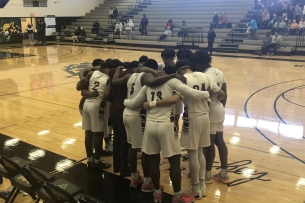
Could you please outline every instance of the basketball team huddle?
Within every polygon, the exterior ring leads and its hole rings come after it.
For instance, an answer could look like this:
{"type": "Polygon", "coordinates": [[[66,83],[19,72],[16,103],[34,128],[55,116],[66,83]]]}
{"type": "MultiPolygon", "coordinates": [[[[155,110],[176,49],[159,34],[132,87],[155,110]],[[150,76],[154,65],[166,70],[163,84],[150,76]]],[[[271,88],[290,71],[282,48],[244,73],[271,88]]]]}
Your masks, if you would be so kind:
{"type": "Polygon", "coordinates": [[[93,61],[92,67],[80,72],[80,80],[77,84],[77,88],[83,97],[80,103],[82,119],[82,128],[85,132],[85,144],[87,156],[88,169],[103,169],[110,168],[111,164],[101,161],[101,156],[109,156],[109,151],[103,150],[103,138],[107,148],[111,138],[112,129],[108,128],[111,123],[114,133],[113,142],[113,167],[114,173],[120,172],[121,177],[131,176],[130,188],[136,188],[140,185],[143,192],[153,192],[154,202],[162,202],[164,186],[160,185],[160,162],[161,156],[168,159],[170,165],[169,174],[174,192],[172,203],[189,203],[201,199],[207,195],[206,184],[210,184],[215,180],[220,181],[226,184],[230,182],[227,172],[228,151],[223,138],[224,121],[227,96],[227,89],[225,77],[222,71],[211,66],[211,57],[205,52],[201,50],[194,53],[187,49],[180,49],[177,53],[177,61],[175,60],[176,54],[173,49],[164,49],[161,54],[163,62],[159,63],[145,56],[141,57],[139,61],[135,61],[125,64],[116,59],[109,59],[105,61],[98,59],[93,61]],[[192,189],[188,194],[182,194],[181,189],[181,148],[187,149],[192,189]],[[215,145],[217,146],[221,163],[221,171],[212,175],[212,167],[215,157],[215,145]],[[142,149],[141,162],[143,176],[138,173],[137,162],[138,149],[142,149]],[[179,118],[182,113],[182,121],[181,134],[179,138],[179,118]]]}

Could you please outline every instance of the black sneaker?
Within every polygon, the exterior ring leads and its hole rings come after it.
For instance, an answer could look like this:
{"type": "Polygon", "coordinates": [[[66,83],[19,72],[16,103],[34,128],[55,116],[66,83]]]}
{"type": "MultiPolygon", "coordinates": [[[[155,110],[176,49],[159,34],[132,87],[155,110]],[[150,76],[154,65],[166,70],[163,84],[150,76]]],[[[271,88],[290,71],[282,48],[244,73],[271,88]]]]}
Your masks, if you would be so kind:
{"type": "Polygon", "coordinates": [[[87,165],[87,170],[91,170],[93,167],[93,162],[89,162],[88,160],[87,165]]]}
{"type": "Polygon", "coordinates": [[[97,163],[93,163],[92,166],[93,169],[98,169],[99,170],[106,169],[111,167],[111,164],[107,163],[100,161],[102,162],[97,163]]]}
{"type": "Polygon", "coordinates": [[[103,150],[102,149],[101,156],[112,156],[113,153],[109,151],[103,150]]]}

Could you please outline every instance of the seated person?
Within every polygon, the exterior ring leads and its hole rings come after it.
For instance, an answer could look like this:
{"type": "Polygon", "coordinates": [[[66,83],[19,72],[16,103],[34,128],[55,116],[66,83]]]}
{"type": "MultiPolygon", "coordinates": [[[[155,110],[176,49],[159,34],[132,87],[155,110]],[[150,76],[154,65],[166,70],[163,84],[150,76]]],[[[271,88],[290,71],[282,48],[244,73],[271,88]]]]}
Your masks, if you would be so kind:
{"type": "Polygon", "coordinates": [[[290,31],[291,23],[292,25],[291,19],[289,19],[287,23],[286,29],[284,30],[283,34],[288,35],[290,31]]]}
{"type": "Polygon", "coordinates": [[[293,22],[290,26],[289,34],[292,35],[296,35],[297,30],[299,29],[299,25],[297,24],[296,20],[293,20],[293,22]]]}
{"type": "Polygon", "coordinates": [[[80,36],[80,28],[76,26],[74,32],[74,36],[72,36],[72,39],[74,43],[77,42],[78,44],[78,36],[80,36]]]}
{"type": "Polygon", "coordinates": [[[100,27],[100,23],[96,20],[93,24],[92,30],[92,34],[97,34],[99,31],[100,27]]]}
{"type": "Polygon", "coordinates": [[[284,32],[286,29],[287,25],[284,19],[282,19],[278,26],[278,32],[279,34],[284,33],[284,32]]]}
{"type": "Polygon", "coordinates": [[[220,28],[224,28],[226,25],[227,18],[225,13],[223,11],[223,13],[220,18],[219,20],[218,27],[220,28]]]}
{"type": "Polygon", "coordinates": [[[115,7],[114,6],[113,13],[113,18],[117,18],[119,15],[119,9],[118,9],[115,7]]]}
{"type": "Polygon", "coordinates": [[[264,55],[268,53],[269,53],[269,49],[271,45],[272,41],[272,37],[271,37],[269,32],[267,32],[265,37],[263,39],[263,44],[259,55],[261,56],[262,54],[264,55]]]}
{"type": "Polygon", "coordinates": [[[123,26],[121,22],[119,21],[121,20],[117,20],[117,24],[116,22],[114,33],[117,34],[118,33],[121,37],[121,34],[123,26]]]}
{"type": "Polygon", "coordinates": [[[161,41],[167,37],[171,37],[172,32],[171,31],[169,27],[167,27],[164,33],[158,38],[156,39],[159,41],[161,41]]]}
{"type": "Polygon", "coordinates": [[[114,17],[113,12],[113,7],[110,7],[109,16],[108,14],[109,18],[113,18],[114,17]]]}
{"type": "Polygon", "coordinates": [[[279,20],[276,14],[273,14],[273,17],[270,21],[268,25],[268,28],[271,29],[278,20],[279,20]]]}
{"type": "Polygon", "coordinates": [[[168,27],[173,33],[174,24],[173,20],[170,18],[169,19],[165,27],[165,31],[168,27]]]}
{"type": "Polygon", "coordinates": [[[299,27],[299,34],[302,35],[304,33],[305,29],[305,15],[304,18],[300,20],[299,27]]]}
{"type": "Polygon", "coordinates": [[[85,43],[86,35],[86,33],[84,29],[82,28],[84,27],[81,27],[80,32],[79,39],[79,43],[85,43]]]}
{"type": "Polygon", "coordinates": [[[218,12],[215,12],[213,18],[212,24],[213,28],[216,28],[219,22],[219,18],[220,19],[217,13],[218,12]]]}
{"type": "Polygon", "coordinates": [[[278,32],[275,32],[275,34],[272,38],[272,43],[270,47],[271,48],[273,48],[273,52],[271,52],[271,56],[275,54],[277,48],[279,48],[282,41],[282,39],[281,35],[278,34],[278,32]]]}
{"type": "Polygon", "coordinates": [[[270,15],[268,10],[266,9],[265,8],[262,14],[262,29],[264,29],[268,27],[268,24],[270,19],[270,15]]]}
{"type": "Polygon", "coordinates": [[[178,37],[186,37],[188,32],[186,22],[185,24],[185,20],[183,20],[182,25],[178,28],[180,29],[178,33],[178,37]]]}
{"type": "Polygon", "coordinates": [[[272,28],[271,30],[271,34],[274,35],[274,33],[278,31],[280,22],[280,20],[279,20],[276,22],[275,23],[272,28]]]}

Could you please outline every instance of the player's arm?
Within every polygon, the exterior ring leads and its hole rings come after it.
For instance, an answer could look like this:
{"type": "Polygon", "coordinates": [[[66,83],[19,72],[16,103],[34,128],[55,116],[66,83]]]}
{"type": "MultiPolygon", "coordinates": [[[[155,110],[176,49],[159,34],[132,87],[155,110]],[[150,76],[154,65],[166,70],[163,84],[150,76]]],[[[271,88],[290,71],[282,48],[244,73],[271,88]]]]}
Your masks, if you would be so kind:
{"type": "Polygon", "coordinates": [[[143,105],[145,109],[149,109],[155,107],[167,107],[171,106],[175,104],[182,99],[181,95],[179,94],[175,94],[171,96],[164,99],[158,101],[144,102],[143,105]]]}
{"type": "Polygon", "coordinates": [[[81,91],[81,95],[87,99],[87,98],[91,98],[99,96],[99,95],[98,91],[94,90],[93,92],[88,91],[90,90],[84,89],[81,91]]]}
{"type": "Polygon", "coordinates": [[[159,77],[155,77],[153,74],[147,73],[141,77],[141,83],[142,85],[146,85],[150,87],[156,87],[161,85],[174,78],[181,80],[182,82],[186,82],[186,78],[184,76],[177,74],[173,74],[159,77]]]}
{"type": "Polygon", "coordinates": [[[125,99],[124,101],[124,105],[129,108],[134,109],[142,105],[145,100],[146,102],[146,95],[147,87],[145,86],[143,86],[140,91],[134,99],[130,100],[125,99]]]}
{"type": "Polygon", "coordinates": [[[225,107],[227,99],[227,87],[226,83],[223,83],[222,86],[221,90],[225,93],[225,95],[223,99],[219,101],[223,104],[224,108],[225,107]]]}
{"type": "Polygon", "coordinates": [[[208,91],[204,91],[198,90],[191,88],[184,84],[180,81],[176,79],[172,79],[169,84],[173,89],[177,90],[177,92],[181,93],[184,97],[188,97],[194,99],[203,99],[211,97],[208,91]]]}
{"type": "Polygon", "coordinates": [[[104,98],[102,99],[107,100],[110,98],[111,93],[111,89],[112,83],[110,78],[108,78],[106,85],[105,91],[104,94],[104,98]]]}
{"type": "Polygon", "coordinates": [[[158,77],[159,76],[165,76],[166,74],[166,73],[162,71],[158,71],[144,66],[140,67],[139,67],[135,69],[135,73],[140,73],[144,72],[146,73],[150,73],[158,77]]]}
{"type": "Polygon", "coordinates": [[[121,86],[126,85],[129,78],[131,74],[129,74],[127,75],[122,78],[120,78],[121,73],[123,68],[124,68],[123,66],[119,66],[119,68],[118,66],[113,76],[112,83],[113,86],[121,86]]]}
{"type": "Polygon", "coordinates": [[[88,89],[89,85],[89,81],[93,73],[93,71],[91,71],[85,76],[87,77],[85,77],[78,82],[77,85],[76,89],[79,91],[84,89],[88,89]]]}
{"type": "Polygon", "coordinates": [[[225,94],[218,86],[214,81],[214,80],[211,76],[207,75],[206,74],[207,78],[208,82],[209,80],[210,87],[209,87],[212,93],[216,93],[217,94],[217,98],[219,99],[220,102],[225,96],[225,94]]]}

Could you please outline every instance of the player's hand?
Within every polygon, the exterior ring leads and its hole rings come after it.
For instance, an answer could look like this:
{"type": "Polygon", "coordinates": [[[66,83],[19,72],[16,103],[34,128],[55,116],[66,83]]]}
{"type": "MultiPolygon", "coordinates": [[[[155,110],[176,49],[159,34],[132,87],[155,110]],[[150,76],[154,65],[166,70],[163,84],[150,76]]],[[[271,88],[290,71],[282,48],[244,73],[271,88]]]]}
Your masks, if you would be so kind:
{"type": "Polygon", "coordinates": [[[79,90],[88,89],[89,83],[87,79],[85,78],[84,78],[78,82],[77,85],[77,90],[79,90]]]}
{"type": "Polygon", "coordinates": [[[187,80],[184,76],[181,75],[176,73],[175,75],[174,73],[174,78],[175,78],[181,81],[186,84],[187,80]]]}
{"type": "Polygon", "coordinates": [[[91,96],[94,97],[98,97],[99,96],[99,92],[97,90],[93,90],[95,91],[91,92],[91,96]]]}
{"type": "Polygon", "coordinates": [[[162,71],[154,71],[154,73],[153,73],[156,77],[165,76],[166,76],[166,73],[162,71]]]}
{"type": "Polygon", "coordinates": [[[149,102],[144,102],[143,105],[144,109],[147,109],[145,110],[150,109],[150,107],[149,102]]]}
{"type": "Polygon", "coordinates": [[[126,67],[122,66],[119,66],[116,68],[120,70],[120,71],[126,67]]]}
{"type": "Polygon", "coordinates": [[[207,90],[205,91],[208,91],[210,95],[211,98],[213,94],[213,92],[210,86],[209,86],[207,90]]]}

